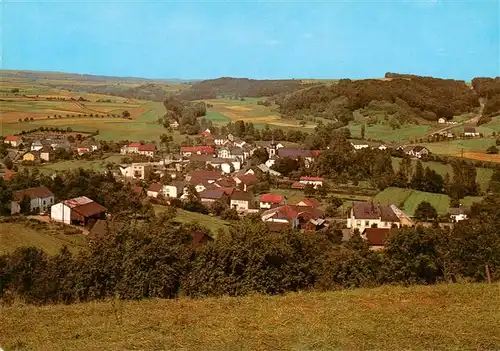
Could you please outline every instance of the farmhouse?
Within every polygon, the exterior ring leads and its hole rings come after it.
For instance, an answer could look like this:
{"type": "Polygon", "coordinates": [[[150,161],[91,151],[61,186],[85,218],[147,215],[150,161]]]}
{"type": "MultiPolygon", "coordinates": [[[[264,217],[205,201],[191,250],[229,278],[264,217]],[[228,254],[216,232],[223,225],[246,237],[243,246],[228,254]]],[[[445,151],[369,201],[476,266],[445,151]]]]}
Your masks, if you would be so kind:
{"type": "Polygon", "coordinates": [[[187,157],[191,156],[193,154],[204,154],[211,155],[215,154],[215,150],[213,146],[205,145],[203,146],[182,146],[180,150],[181,155],[187,157]]]}
{"type": "Polygon", "coordinates": [[[54,194],[47,188],[43,186],[38,187],[30,188],[13,192],[13,200],[11,203],[11,214],[16,214],[21,212],[20,206],[21,202],[25,197],[29,198],[30,202],[30,206],[29,210],[31,213],[36,212],[40,213],[44,213],[48,211],[50,207],[54,202],[54,194]]]}
{"type": "Polygon", "coordinates": [[[249,173],[241,176],[235,176],[234,178],[234,182],[235,180],[236,184],[241,190],[246,191],[253,185],[257,184],[258,183],[258,179],[253,173],[249,173]]]}
{"type": "Polygon", "coordinates": [[[324,178],[319,177],[315,177],[304,176],[300,177],[300,183],[306,185],[310,184],[314,186],[315,189],[319,187],[323,186],[324,178]]]}
{"type": "Polygon", "coordinates": [[[385,228],[400,227],[401,223],[400,219],[391,206],[382,205],[371,202],[359,202],[354,204],[347,219],[347,227],[352,230],[357,229],[362,233],[365,229],[374,227],[379,228],[385,228]]]}
{"type": "Polygon", "coordinates": [[[91,219],[92,220],[105,219],[107,209],[103,206],[87,197],[84,196],[60,202],[51,207],[51,219],[58,222],[62,222],[68,224],[72,224],[87,225],[91,219]]]}
{"type": "Polygon", "coordinates": [[[42,142],[40,140],[36,140],[32,142],[30,148],[31,151],[36,151],[40,150],[44,146],[42,142]]]}
{"type": "Polygon", "coordinates": [[[442,117],[438,119],[438,123],[441,124],[446,124],[446,119],[442,117]]]}
{"type": "Polygon", "coordinates": [[[91,153],[91,147],[83,145],[77,145],[79,146],[75,147],[75,151],[76,151],[78,155],[82,155],[86,154],[91,153]]]}
{"type": "Polygon", "coordinates": [[[466,220],[468,217],[464,210],[461,208],[450,208],[449,210],[450,216],[450,220],[455,223],[464,220],[466,220]]]}
{"type": "Polygon", "coordinates": [[[176,120],[171,120],[169,124],[169,126],[173,129],[177,129],[179,126],[179,122],[176,120]]]}
{"type": "Polygon", "coordinates": [[[403,149],[403,151],[408,155],[414,157],[420,158],[429,154],[430,154],[430,152],[426,147],[420,146],[408,146],[403,149]]]}
{"type": "Polygon", "coordinates": [[[303,207],[309,207],[316,208],[320,206],[321,206],[321,202],[313,198],[304,198],[303,200],[299,201],[296,205],[296,206],[303,207]]]}
{"type": "Polygon", "coordinates": [[[366,142],[360,141],[354,141],[350,143],[354,148],[356,150],[360,150],[366,148],[370,147],[369,146],[366,142]]]}
{"type": "Polygon", "coordinates": [[[210,204],[214,202],[219,200],[222,201],[227,202],[228,200],[226,192],[224,189],[209,189],[211,190],[206,190],[199,192],[199,196],[202,203],[206,204],[210,204]]]}
{"type": "Polygon", "coordinates": [[[33,162],[40,159],[40,152],[38,151],[29,151],[25,153],[24,153],[22,157],[22,161],[33,162]]]}
{"type": "Polygon", "coordinates": [[[150,184],[147,190],[147,196],[156,198],[160,195],[163,195],[163,184],[157,182],[155,183],[150,184]]]}
{"type": "Polygon", "coordinates": [[[465,126],[463,135],[467,137],[475,137],[481,135],[476,131],[475,127],[469,126],[465,126]]]}
{"type": "Polygon", "coordinates": [[[6,136],[4,139],[4,143],[9,144],[13,147],[17,147],[22,144],[22,140],[20,136],[16,136],[10,135],[12,136],[6,136]]]}
{"type": "Polygon", "coordinates": [[[54,154],[52,149],[49,146],[45,145],[39,151],[39,155],[41,160],[47,161],[47,162],[52,160],[54,158],[54,154]]]}
{"type": "Polygon", "coordinates": [[[120,154],[137,154],[144,155],[150,157],[154,157],[156,148],[154,144],[144,144],[144,145],[140,143],[130,143],[130,144],[123,146],[120,150],[120,154]]]}
{"type": "Polygon", "coordinates": [[[268,225],[271,230],[280,230],[288,228],[297,228],[299,224],[298,214],[294,207],[287,205],[278,207],[272,208],[263,212],[261,216],[262,221],[268,225]]]}
{"type": "Polygon", "coordinates": [[[281,205],[285,205],[286,203],[286,198],[282,195],[268,193],[260,196],[259,201],[259,207],[262,209],[268,209],[280,206],[281,205]]]}
{"type": "Polygon", "coordinates": [[[231,196],[230,203],[230,207],[234,209],[236,209],[236,211],[245,213],[249,210],[253,198],[251,193],[245,191],[235,190],[231,196]]]}

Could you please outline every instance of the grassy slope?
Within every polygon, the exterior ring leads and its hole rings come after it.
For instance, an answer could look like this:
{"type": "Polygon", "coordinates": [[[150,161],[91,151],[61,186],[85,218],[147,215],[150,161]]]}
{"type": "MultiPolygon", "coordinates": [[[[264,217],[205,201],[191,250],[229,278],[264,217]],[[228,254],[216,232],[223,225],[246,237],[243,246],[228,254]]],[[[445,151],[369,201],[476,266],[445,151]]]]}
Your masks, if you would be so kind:
{"type": "MultiPolygon", "coordinates": [[[[450,206],[450,199],[448,195],[430,193],[408,189],[390,187],[385,189],[374,197],[374,201],[389,205],[393,204],[401,208],[408,215],[413,216],[416,209],[421,201],[426,201],[435,207],[439,215],[443,215],[449,212],[448,211],[450,206]]],[[[462,205],[466,206],[470,206],[475,202],[481,201],[482,197],[467,197],[461,200],[462,205]]]]}
{"type": "MultiPolygon", "coordinates": [[[[197,223],[209,229],[214,236],[218,233],[219,229],[226,230],[230,223],[217,217],[206,215],[199,213],[186,211],[181,209],[177,209],[177,215],[176,220],[182,223],[197,223]]],[[[165,206],[157,205],[153,205],[156,214],[165,211],[165,206]]]]}
{"type": "Polygon", "coordinates": [[[62,234],[60,230],[55,230],[53,231],[40,229],[40,230],[29,228],[20,223],[0,223],[0,254],[11,252],[20,247],[27,246],[35,246],[42,249],[50,254],[56,254],[65,244],[72,252],[77,252],[82,248],[86,247],[86,238],[82,235],[68,235],[62,234]]]}
{"type": "Polygon", "coordinates": [[[59,350],[63,349],[96,350],[100,349],[113,350],[135,349],[154,350],[326,350],[340,349],[357,350],[376,349],[380,350],[437,349],[498,349],[500,345],[500,285],[472,284],[402,287],[387,287],[323,293],[297,293],[274,297],[255,295],[250,297],[188,300],[151,300],[124,302],[119,301],[39,307],[22,305],[3,308],[0,329],[2,347],[9,348],[59,350]]]}
{"type": "MultiPolygon", "coordinates": [[[[476,168],[477,174],[476,180],[480,186],[482,191],[486,191],[489,185],[493,171],[492,169],[482,168],[476,168]]],[[[451,165],[449,164],[446,165],[438,162],[422,162],[423,167],[428,167],[444,177],[448,173],[453,178],[453,170],[451,165]]],[[[393,167],[395,171],[399,170],[400,158],[392,158],[393,167]]],[[[417,161],[413,159],[413,166],[415,167],[417,161]]]]}

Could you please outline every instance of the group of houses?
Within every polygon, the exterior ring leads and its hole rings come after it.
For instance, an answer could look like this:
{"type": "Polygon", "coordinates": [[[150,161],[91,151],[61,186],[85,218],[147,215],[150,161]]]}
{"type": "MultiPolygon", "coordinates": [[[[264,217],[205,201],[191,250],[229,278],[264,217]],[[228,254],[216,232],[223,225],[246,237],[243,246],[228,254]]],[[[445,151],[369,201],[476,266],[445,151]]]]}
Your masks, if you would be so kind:
{"type": "Polygon", "coordinates": [[[72,143],[66,138],[59,135],[49,136],[44,138],[36,139],[30,141],[20,136],[12,135],[4,137],[4,143],[16,148],[23,147],[24,151],[21,155],[19,160],[31,162],[39,161],[43,161],[47,162],[54,161],[55,153],[56,149],[63,149],[67,151],[71,150],[80,155],[82,155],[94,152],[100,148],[100,143],[92,138],[86,138],[72,143]]]}
{"type": "Polygon", "coordinates": [[[17,214],[21,212],[35,214],[49,214],[52,221],[70,224],[86,226],[92,220],[105,219],[107,211],[105,207],[85,196],[65,200],[55,203],[55,195],[46,187],[41,186],[15,191],[14,190],[11,204],[11,214],[17,214]]]}

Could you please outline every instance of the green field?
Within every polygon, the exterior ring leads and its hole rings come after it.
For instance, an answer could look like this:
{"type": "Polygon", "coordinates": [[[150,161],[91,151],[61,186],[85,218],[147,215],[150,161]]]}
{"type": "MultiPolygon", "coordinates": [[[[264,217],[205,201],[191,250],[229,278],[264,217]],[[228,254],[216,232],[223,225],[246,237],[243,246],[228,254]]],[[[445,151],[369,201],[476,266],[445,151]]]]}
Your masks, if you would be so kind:
{"type": "Polygon", "coordinates": [[[117,300],[66,305],[54,305],[40,307],[20,304],[2,307],[2,322],[0,326],[1,343],[4,350],[25,349],[64,350],[301,350],[496,350],[500,348],[500,284],[443,284],[442,285],[402,287],[396,286],[328,292],[305,292],[276,296],[256,296],[195,299],[124,301],[117,300]]]}
{"type": "MultiPolygon", "coordinates": [[[[177,213],[176,220],[181,223],[196,223],[209,229],[215,238],[220,230],[226,231],[230,223],[217,217],[206,215],[199,213],[186,211],[181,209],[177,209],[177,213]]],[[[160,213],[165,211],[167,207],[159,205],[153,205],[155,213],[160,213]]]]}
{"type": "Polygon", "coordinates": [[[462,150],[465,152],[470,152],[485,153],[487,148],[495,144],[495,140],[491,138],[476,138],[474,139],[463,139],[447,141],[432,143],[424,143],[418,144],[426,147],[433,153],[447,155],[453,155],[460,156],[462,150]]]}
{"type": "Polygon", "coordinates": [[[26,246],[34,246],[43,250],[49,254],[56,254],[63,246],[67,246],[71,251],[76,252],[83,248],[87,245],[85,236],[78,234],[73,234],[69,235],[63,234],[60,228],[50,224],[41,223],[35,227],[29,226],[20,222],[14,223],[0,223],[0,254],[11,252],[18,248],[26,246]]]}
{"type": "MultiPolygon", "coordinates": [[[[371,126],[365,125],[365,139],[369,139],[380,140],[386,142],[398,142],[408,140],[414,140],[427,134],[431,129],[431,125],[413,125],[415,124],[405,125],[399,129],[393,130],[389,125],[381,124],[375,124],[371,126]]],[[[351,132],[351,135],[359,137],[361,133],[361,128],[362,124],[350,124],[348,127],[351,132]]]]}
{"type": "MultiPolygon", "coordinates": [[[[101,160],[72,160],[62,161],[54,163],[48,163],[36,167],[42,172],[47,172],[49,173],[57,171],[73,170],[79,168],[90,169],[94,171],[101,172],[105,171],[107,163],[121,163],[121,161],[124,156],[122,155],[113,155],[105,158],[101,160]]],[[[29,169],[29,166],[25,167],[29,169]]]]}
{"type": "Polygon", "coordinates": [[[230,119],[221,113],[216,111],[207,111],[206,116],[202,117],[210,121],[214,124],[217,125],[219,124],[224,125],[231,121],[231,119],[230,119]]]}
{"type": "MultiPolygon", "coordinates": [[[[382,204],[390,205],[393,204],[397,206],[410,216],[413,216],[417,207],[423,201],[429,202],[434,207],[435,207],[439,215],[444,215],[449,212],[450,204],[450,199],[448,195],[430,193],[409,189],[390,187],[385,189],[374,197],[373,200],[382,204]]],[[[483,199],[480,197],[466,197],[461,200],[462,206],[470,206],[475,202],[479,202],[483,199]]]]}
{"type": "MultiPolygon", "coordinates": [[[[451,180],[453,177],[453,170],[451,164],[443,164],[439,162],[434,162],[422,162],[423,168],[428,167],[444,177],[448,173],[451,180]]],[[[477,175],[476,177],[477,181],[480,186],[482,191],[486,191],[489,185],[493,171],[492,169],[484,168],[476,168],[477,175]]],[[[393,168],[396,173],[399,169],[399,165],[402,159],[393,157],[392,160],[393,168]]],[[[413,167],[415,167],[417,160],[412,160],[413,167]]]]}

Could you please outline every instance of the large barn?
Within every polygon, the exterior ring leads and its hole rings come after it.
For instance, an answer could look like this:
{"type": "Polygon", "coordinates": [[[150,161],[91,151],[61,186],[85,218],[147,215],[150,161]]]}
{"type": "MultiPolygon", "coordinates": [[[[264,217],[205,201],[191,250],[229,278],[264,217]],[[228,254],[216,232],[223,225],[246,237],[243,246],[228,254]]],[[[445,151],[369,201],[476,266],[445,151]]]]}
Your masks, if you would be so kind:
{"type": "Polygon", "coordinates": [[[51,207],[51,218],[52,220],[69,224],[87,225],[90,220],[105,219],[107,209],[103,206],[87,197],[83,196],[72,199],[63,201],[56,204],[51,207]]]}

